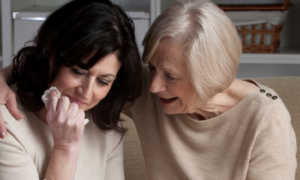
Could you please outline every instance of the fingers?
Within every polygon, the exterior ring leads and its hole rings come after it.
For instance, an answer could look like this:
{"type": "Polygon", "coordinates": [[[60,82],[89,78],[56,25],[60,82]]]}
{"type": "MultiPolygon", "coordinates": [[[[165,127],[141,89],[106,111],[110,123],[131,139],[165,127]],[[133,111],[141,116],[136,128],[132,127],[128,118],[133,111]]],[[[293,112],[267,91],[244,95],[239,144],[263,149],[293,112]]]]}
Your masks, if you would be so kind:
{"type": "Polygon", "coordinates": [[[57,93],[55,90],[52,90],[50,94],[49,100],[47,104],[47,107],[49,111],[56,112],[57,104],[58,100],[57,93]]]}
{"type": "Polygon", "coordinates": [[[62,112],[67,112],[69,109],[70,105],[70,101],[68,97],[64,96],[62,96],[58,101],[56,109],[57,113],[62,112]]]}
{"type": "Polygon", "coordinates": [[[49,125],[51,131],[53,136],[54,143],[54,147],[59,148],[64,147],[64,148],[80,146],[81,139],[84,129],[84,112],[81,108],[80,110],[77,103],[71,103],[70,105],[69,99],[66,97],[62,97],[58,102],[56,114],[55,113],[52,117],[53,119],[49,125]],[[68,106],[66,109],[66,104],[68,104],[68,106]]]}
{"type": "Polygon", "coordinates": [[[52,90],[50,94],[50,98],[52,96],[57,96],[57,94],[58,94],[56,90],[52,90]]]}
{"type": "Polygon", "coordinates": [[[79,109],[77,115],[76,116],[76,120],[77,118],[80,125],[83,124],[84,125],[85,112],[81,109],[79,109]]]}
{"type": "Polygon", "coordinates": [[[57,92],[52,92],[56,90],[54,90],[53,89],[50,95],[49,100],[47,104],[47,110],[46,121],[51,124],[54,119],[56,119],[57,114],[56,111],[57,104],[58,100],[58,97],[54,94],[57,92]]]}
{"type": "Polygon", "coordinates": [[[12,94],[8,100],[7,99],[6,106],[8,110],[11,114],[14,117],[19,120],[19,119],[23,119],[24,117],[19,111],[17,107],[16,98],[14,94],[12,97],[12,94]]]}
{"type": "Polygon", "coordinates": [[[78,130],[82,133],[83,133],[85,125],[84,120],[85,116],[85,112],[81,109],[79,109],[77,114],[75,118],[76,118],[77,122],[76,120],[76,126],[78,130]]]}
{"type": "Polygon", "coordinates": [[[69,110],[70,113],[75,115],[73,116],[76,117],[78,113],[79,109],[79,107],[77,103],[72,102],[70,105],[69,110]]]}
{"type": "Polygon", "coordinates": [[[74,121],[75,124],[82,125],[81,123],[83,123],[84,126],[84,120],[85,114],[83,110],[81,108],[80,110],[78,104],[74,103],[71,103],[69,110],[70,113],[74,115],[75,115],[73,119],[71,120],[74,121]]]}
{"type": "Polygon", "coordinates": [[[1,111],[0,112],[0,136],[3,140],[4,139],[7,133],[4,121],[1,111]]]}

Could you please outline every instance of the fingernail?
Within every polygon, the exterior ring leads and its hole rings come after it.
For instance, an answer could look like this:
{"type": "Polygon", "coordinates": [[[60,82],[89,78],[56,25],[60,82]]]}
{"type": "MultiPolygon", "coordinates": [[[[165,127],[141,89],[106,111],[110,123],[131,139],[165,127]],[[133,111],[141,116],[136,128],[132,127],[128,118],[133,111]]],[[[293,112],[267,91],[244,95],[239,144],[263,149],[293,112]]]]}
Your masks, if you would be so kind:
{"type": "Polygon", "coordinates": [[[2,139],[4,139],[6,135],[5,136],[5,132],[1,132],[1,134],[0,134],[2,139]]]}

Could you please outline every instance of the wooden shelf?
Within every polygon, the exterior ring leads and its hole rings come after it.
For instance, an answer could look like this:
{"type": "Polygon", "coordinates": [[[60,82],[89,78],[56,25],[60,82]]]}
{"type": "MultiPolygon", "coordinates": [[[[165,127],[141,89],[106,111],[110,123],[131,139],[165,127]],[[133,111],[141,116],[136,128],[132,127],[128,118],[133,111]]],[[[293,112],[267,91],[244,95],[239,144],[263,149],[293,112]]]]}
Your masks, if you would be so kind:
{"type": "Polygon", "coordinates": [[[241,57],[240,62],[242,64],[300,64],[300,48],[296,47],[298,48],[280,48],[273,53],[243,53],[241,57]]]}

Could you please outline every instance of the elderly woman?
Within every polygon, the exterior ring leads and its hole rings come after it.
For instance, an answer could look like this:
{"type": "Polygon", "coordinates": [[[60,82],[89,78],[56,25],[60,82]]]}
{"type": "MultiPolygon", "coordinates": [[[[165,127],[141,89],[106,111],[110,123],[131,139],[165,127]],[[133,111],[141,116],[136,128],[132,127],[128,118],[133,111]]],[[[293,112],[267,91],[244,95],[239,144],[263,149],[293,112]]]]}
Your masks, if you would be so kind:
{"type": "Polygon", "coordinates": [[[143,61],[149,64],[150,72],[145,71],[145,79],[150,79],[142,97],[127,114],[134,119],[141,142],[143,150],[149,179],[256,179],[294,179],[296,167],[296,140],[289,113],[280,98],[272,89],[251,80],[240,80],[235,78],[242,49],[240,40],[234,25],[221,9],[207,0],[192,0],[175,3],[158,17],[149,30],[144,40],[145,50],[143,56],[143,61]]]}
{"type": "MultiPolygon", "coordinates": [[[[155,180],[159,179],[163,180],[168,179],[176,180],[189,179],[244,179],[253,180],[266,179],[291,180],[295,178],[296,163],[296,140],[289,113],[278,95],[271,89],[252,80],[240,80],[235,78],[242,49],[240,40],[233,24],[223,11],[211,2],[207,0],[187,0],[175,3],[158,17],[149,30],[144,40],[145,50],[143,56],[143,61],[149,64],[149,69],[144,69],[144,75],[145,83],[142,96],[136,101],[134,106],[124,113],[134,120],[140,138],[146,165],[148,179],[155,180]]],[[[10,93],[7,89],[3,94],[10,93]]]]}
{"type": "Polygon", "coordinates": [[[20,102],[18,108],[24,116],[23,121],[17,121],[13,118],[4,105],[0,105],[0,111],[4,118],[8,130],[7,137],[0,140],[0,180],[36,180],[45,178],[49,180],[63,180],[78,179],[91,180],[95,179],[104,180],[124,180],[123,155],[123,134],[125,130],[119,122],[119,117],[125,102],[133,102],[140,94],[142,79],[136,74],[142,74],[141,69],[142,65],[135,40],[133,23],[119,7],[106,0],[75,0],[68,3],[50,15],[40,28],[32,44],[21,49],[13,60],[13,74],[18,80],[15,87],[16,94],[20,102]],[[45,90],[54,85],[63,97],[57,98],[53,92],[46,107],[41,98],[45,90]],[[91,121],[84,127],[84,116],[91,121]]]}

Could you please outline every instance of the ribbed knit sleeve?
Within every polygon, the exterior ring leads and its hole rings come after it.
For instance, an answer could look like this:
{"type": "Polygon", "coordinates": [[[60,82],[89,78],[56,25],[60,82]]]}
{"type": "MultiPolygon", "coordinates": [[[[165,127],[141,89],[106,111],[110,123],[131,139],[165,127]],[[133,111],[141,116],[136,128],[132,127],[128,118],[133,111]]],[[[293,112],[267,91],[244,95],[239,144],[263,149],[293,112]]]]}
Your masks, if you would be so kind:
{"type": "Polygon", "coordinates": [[[296,156],[297,147],[296,144],[295,134],[291,124],[291,119],[289,114],[284,105],[279,101],[275,102],[277,103],[272,103],[265,113],[263,117],[262,121],[258,129],[257,135],[255,139],[255,143],[251,154],[247,176],[247,180],[294,180],[297,165],[296,156]]]}

